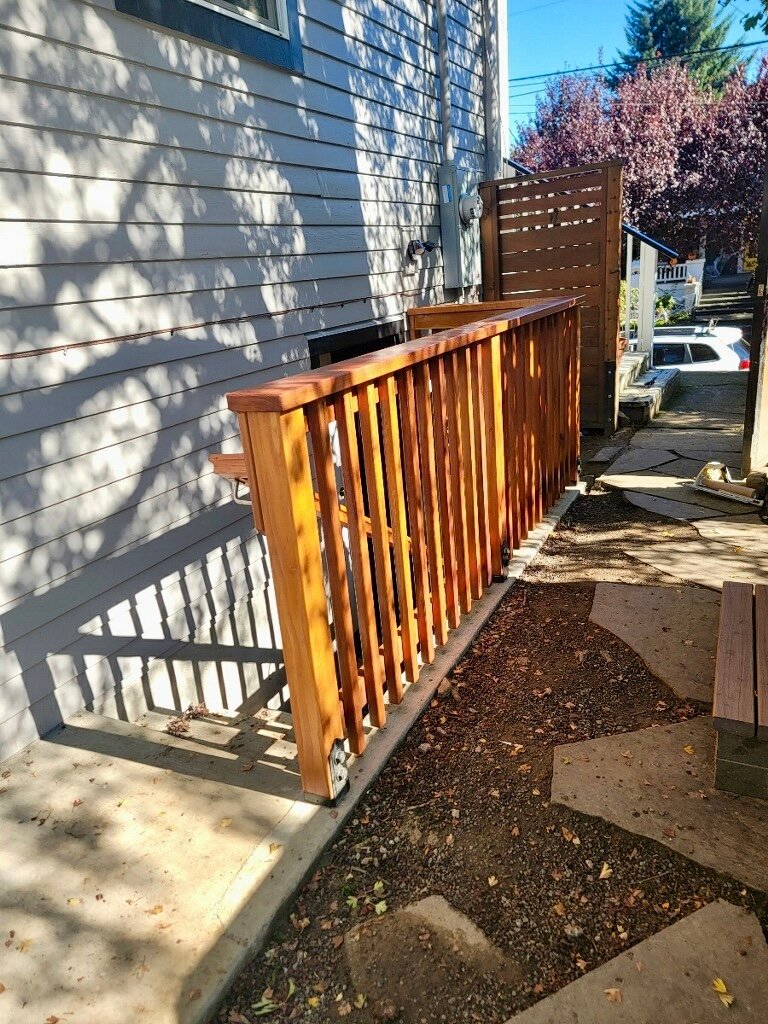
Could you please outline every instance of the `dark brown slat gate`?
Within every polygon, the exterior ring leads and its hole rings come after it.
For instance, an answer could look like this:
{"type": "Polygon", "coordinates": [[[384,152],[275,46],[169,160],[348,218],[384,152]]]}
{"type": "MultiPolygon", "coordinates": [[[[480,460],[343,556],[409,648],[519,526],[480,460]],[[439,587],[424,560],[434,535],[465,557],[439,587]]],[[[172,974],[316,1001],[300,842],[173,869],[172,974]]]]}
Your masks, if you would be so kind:
{"type": "Polygon", "coordinates": [[[608,163],[549,171],[482,183],[480,189],[485,208],[481,222],[482,271],[484,300],[555,298],[570,294],[584,295],[581,322],[581,426],[611,432],[615,429],[618,404],[616,383],[621,248],[621,162],[608,163]]]}

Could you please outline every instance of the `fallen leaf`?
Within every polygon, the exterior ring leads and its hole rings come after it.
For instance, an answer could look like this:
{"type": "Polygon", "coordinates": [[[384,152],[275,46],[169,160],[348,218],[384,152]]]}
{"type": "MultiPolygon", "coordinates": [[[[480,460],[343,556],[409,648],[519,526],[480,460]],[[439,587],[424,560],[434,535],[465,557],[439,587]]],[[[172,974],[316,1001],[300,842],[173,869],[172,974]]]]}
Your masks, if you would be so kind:
{"type": "Polygon", "coordinates": [[[717,993],[718,997],[724,1006],[730,1008],[736,1000],[728,991],[727,986],[723,979],[717,978],[712,980],[712,988],[717,993]]]}
{"type": "Polygon", "coordinates": [[[46,1020],[46,1024],[57,1024],[61,1020],[58,1016],[51,1014],[46,1020]]]}
{"type": "Polygon", "coordinates": [[[564,826],[561,826],[561,832],[564,838],[567,842],[571,842],[574,836],[574,833],[564,826]]]}
{"type": "Polygon", "coordinates": [[[385,887],[383,880],[378,880],[374,883],[373,890],[374,894],[379,894],[383,892],[385,887]]]}
{"type": "Polygon", "coordinates": [[[374,904],[374,910],[376,915],[379,916],[383,915],[387,910],[387,905],[386,901],[382,900],[374,904]]]}
{"type": "Polygon", "coordinates": [[[354,1006],[359,1009],[362,1009],[365,1005],[366,1001],[366,997],[362,993],[358,993],[355,998],[354,1002],[354,1006]]]}
{"type": "Polygon", "coordinates": [[[148,914],[153,915],[157,915],[163,912],[164,908],[164,905],[156,905],[150,909],[152,910],[147,911],[148,914]]]}
{"type": "Polygon", "coordinates": [[[220,822],[220,828],[229,828],[232,824],[232,818],[222,818],[220,822]]]}
{"type": "Polygon", "coordinates": [[[690,744],[683,747],[683,751],[689,756],[695,754],[695,748],[691,745],[690,744]]]}
{"type": "Polygon", "coordinates": [[[332,937],[331,941],[334,949],[339,949],[344,943],[344,936],[340,935],[337,935],[332,937]]]}
{"type": "Polygon", "coordinates": [[[272,855],[274,854],[281,848],[282,844],[273,842],[269,844],[269,854],[272,855]]]}
{"type": "Polygon", "coordinates": [[[349,1015],[352,1011],[352,1006],[350,1002],[346,1001],[339,1005],[338,1010],[338,1015],[343,1017],[349,1015]]]}
{"type": "Polygon", "coordinates": [[[622,1003],[622,997],[621,990],[617,988],[608,988],[604,990],[605,997],[609,1002],[616,1003],[622,1003]]]}
{"type": "Polygon", "coordinates": [[[605,880],[609,878],[613,875],[613,869],[607,864],[609,863],[604,862],[601,869],[599,876],[599,880],[605,880]]]}
{"type": "Polygon", "coordinates": [[[498,878],[494,875],[490,875],[487,880],[490,887],[495,887],[498,883],[498,878]]]}
{"type": "Polygon", "coordinates": [[[354,896],[348,896],[346,900],[346,904],[352,909],[357,909],[358,905],[358,898],[354,896]]]}
{"type": "Polygon", "coordinates": [[[497,789],[491,789],[489,792],[491,797],[495,798],[499,798],[500,794],[499,790],[497,789]]]}
{"type": "Polygon", "coordinates": [[[78,807],[82,805],[83,801],[82,799],[76,798],[72,803],[73,808],[74,807],[78,807]]]}
{"type": "Polygon", "coordinates": [[[562,902],[557,902],[553,907],[554,912],[559,916],[565,916],[566,912],[566,908],[562,902]]]}
{"type": "Polygon", "coordinates": [[[320,996],[310,996],[307,1000],[307,1005],[313,1008],[317,1008],[320,1004],[320,996]]]}
{"type": "Polygon", "coordinates": [[[68,899],[67,900],[67,905],[74,906],[82,903],[81,898],[73,897],[68,899]]]}

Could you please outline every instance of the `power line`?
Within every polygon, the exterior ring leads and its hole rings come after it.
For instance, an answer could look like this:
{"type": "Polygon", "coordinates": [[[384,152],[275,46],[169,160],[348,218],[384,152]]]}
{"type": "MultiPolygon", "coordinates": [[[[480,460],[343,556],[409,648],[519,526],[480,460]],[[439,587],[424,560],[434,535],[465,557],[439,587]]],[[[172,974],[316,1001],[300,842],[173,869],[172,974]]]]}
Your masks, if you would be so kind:
{"type": "Polygon", "coordinates": [[[507,17],[509,18],[546,8],[564,3],[565,2],[570,2],[570,0],[550,0],[550,2],[536,5],[537,6],[530,7],[517,11],[508,11],[507,17]]]}
{"type": "MultiPolygon", "coordinates": [[[[673,60],[678,58],[709,54],[763,45],[768,43],[768,38],[752,42],[744,42],[727,46],[708,48],[656,57],[648,58],[638,62],[644,64],[673,60]]],[[[518,82],[527,82],[554,77],[574,74],[586,71],[603,70],[611,68],[628,67],[632,65],[625,61],[616,61],[606,64],[596,65],[519,77],[512,77],[507,81],[511,83],[518,82]]]]}

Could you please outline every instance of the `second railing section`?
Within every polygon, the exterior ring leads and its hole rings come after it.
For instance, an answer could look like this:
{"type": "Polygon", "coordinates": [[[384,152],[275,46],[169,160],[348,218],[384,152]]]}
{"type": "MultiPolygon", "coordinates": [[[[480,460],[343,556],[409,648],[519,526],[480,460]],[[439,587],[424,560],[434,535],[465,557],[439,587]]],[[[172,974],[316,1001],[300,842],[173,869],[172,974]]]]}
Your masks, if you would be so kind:
{"type": "Polygon", "coordinates": [[[571,298],[541,302],[328,367],[227,396],[230,407],[238,413],[255,524],[267,537],[303,789],[309,796],[332,801],[344,780],[342,741],[357,755],[365,749],[367,728],[385,726],[389,707],[397,703],[495,578],[502,577],[513,549],[519,546],[577,474],[579,442],[579,302],[571,298]]]}

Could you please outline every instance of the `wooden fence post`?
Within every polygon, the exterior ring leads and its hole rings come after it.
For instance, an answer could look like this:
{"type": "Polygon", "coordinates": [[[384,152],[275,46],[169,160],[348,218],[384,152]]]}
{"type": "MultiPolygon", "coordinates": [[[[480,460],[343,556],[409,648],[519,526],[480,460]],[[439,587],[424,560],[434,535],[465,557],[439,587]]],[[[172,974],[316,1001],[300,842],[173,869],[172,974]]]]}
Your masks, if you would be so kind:
{"type": "Polygon", "coordinates": [[[303,409],[282,413],[246,412],[248,429],[243,435],[246,460],[264,486],[260,488],[261,510],[268,547],[282,638],[285,668],[290,687],[290,699],[303,790],[307,795],[325,800],[335,799],[330,760],[333,743],[343,737],[336,672],[329,626],[322,560],[303,409]]]}

